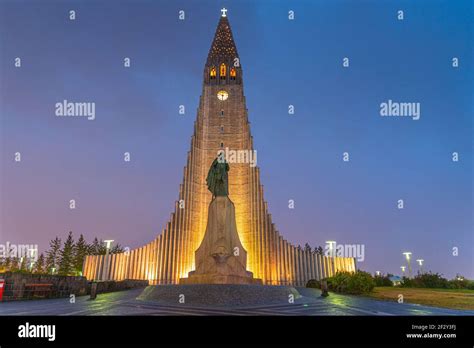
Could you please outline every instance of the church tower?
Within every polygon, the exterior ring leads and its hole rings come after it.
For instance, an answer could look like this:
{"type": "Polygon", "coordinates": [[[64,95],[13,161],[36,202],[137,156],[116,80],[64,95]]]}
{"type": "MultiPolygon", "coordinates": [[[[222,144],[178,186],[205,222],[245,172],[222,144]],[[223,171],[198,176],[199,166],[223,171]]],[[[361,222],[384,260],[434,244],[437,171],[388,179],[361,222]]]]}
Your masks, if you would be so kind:
{"type": "MultiPolygon", "coordinates": [[[[207,172],[220,150],[249,152],[254,150],[243,87],[243,71],[226,11],[223,9],[209,52],[203,73],[203,86],[189,152],[183,174],[183,180],[179,190],[179,197],[169,221],[159,236],[151,243],[127,253],[110,255],[108,260],[103,256],[87,256],[84,267],[84,275],[89,279],[147,279],[154,284],[176,284],[191,271],[195,269],[194,254],[202,241],[206,227],[209,204],[212,198],[206,184],[207,172]]],[[[308,279],[319,279],[333,274],[338,270],[355,271],[355,261],[351,258],[327,257],[292,245],[280,235],[273,222],[264,198],[259,168],[248,163],[230,163],[229,180],[229,197],[234,204],[237,228],[242,245],[247,252],[247,269],[266,284],[277,285],[304,285],[308,279]]]]}

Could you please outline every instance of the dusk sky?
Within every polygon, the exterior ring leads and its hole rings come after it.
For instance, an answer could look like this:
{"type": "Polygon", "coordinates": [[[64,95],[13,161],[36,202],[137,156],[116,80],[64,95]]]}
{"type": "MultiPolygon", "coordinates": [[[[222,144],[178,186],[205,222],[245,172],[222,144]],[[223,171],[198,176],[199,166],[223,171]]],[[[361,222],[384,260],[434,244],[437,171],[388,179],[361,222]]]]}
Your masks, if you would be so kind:
{"type": "Polygon", "coordinates": [[[474,279],[473,196],[473,10],[471,1],[154,1],[0,1],[0,144],[1,206],[0,243],[37,244],[42,252],[56,235],[65,238],[71,229],[76,237],[111,239],[133,249],[155,239],[167,222],[177,200],[202,86],[203,70],[222,7],[226,7],[242,66],[247,107],[266,200],[278,230],[290,243],[323,247],[326,240],[365,245],[365,261],[357,264],[363,270],[400,274],[404,250],[425,261],[425,268],[451,278],[457,273],[474,279]],[[64,100],[75,102],[96,102],[96,119],[55,117],[55,104],[64,100]],[[389,100],[420,103],[421,115],[417,122],[408,117],[380,117],[380,104],[389,100]],[[131,57],[131,68],[123,68],[123,58],[131,57]],[[123,162],[123,152],[131,152],[131,163],[123,162]],[[184,22],[177,19],[181,8],[187,13],[184,22]],[[76,199],[77,209],[69,210],[69,199],[76,199]],[[70,21],[68,11],[76,10],[76,21],[70,21]],[[295,10],[295,20],[288,21],[288,10],[295,10]],[[404,10],[404,21],[397,20],[397,10],[404,10]],[[21,163],[14,162],[14,152],[21,152],[21,163]],[[185,116],[178,113],[179,104],[187,107],[185,116]],[[342,66],[344,56],[351,60],[348,69],[342,66]],[[452,162],[452,152],[459,152],[459,162],[452,162]],[[404,199],[404,210],[397,209],[397,200],[404,199]],[[21,57],[21,68],[14,67],[15,57],[21,57]],[[350,153],[350,162],[343,162],[342,153],[350,153]],[[452,67],[453,56],[459,59],[459,68],[452,67]],[[295,200],[295,210],[288,209],[289,199],[295,200]],[[295,115],[288,115],[289,104],[295,107],[295,115]],[[453,247],[459,248],[459,256],[453,256],[453,247]]]}

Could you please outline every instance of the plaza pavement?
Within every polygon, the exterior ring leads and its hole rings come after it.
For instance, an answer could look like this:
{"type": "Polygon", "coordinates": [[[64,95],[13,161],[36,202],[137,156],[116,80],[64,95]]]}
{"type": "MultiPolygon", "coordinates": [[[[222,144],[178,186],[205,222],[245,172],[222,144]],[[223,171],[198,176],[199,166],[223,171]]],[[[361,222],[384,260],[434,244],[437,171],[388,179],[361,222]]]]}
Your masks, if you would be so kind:
{"type": "Polygon", "coordinates": [[[0,315],[151,315],[285,315],[315,315],[319,316],[336,315],[468,315],[474,315],[474,311],[455,310],[403,303],[374,300],[369,298],[336,294],[331,293],[329,297],[321,298],[319,290],[297,288],[302,296],[293,303],[271,304],[254,305],[250,307],[241,307],[229,308],[206,306],[208,307],[193,307],[185,304],[167,305],[160,304],[150,301],[137,300],[136,299],[144,289],[138,289],[98,295],[96,300],[89,300],[89,296],[83,296],[75,298],[75,303],[70,303],[70,298],[24,301],[17,301],[0,303],[0,315]]]}

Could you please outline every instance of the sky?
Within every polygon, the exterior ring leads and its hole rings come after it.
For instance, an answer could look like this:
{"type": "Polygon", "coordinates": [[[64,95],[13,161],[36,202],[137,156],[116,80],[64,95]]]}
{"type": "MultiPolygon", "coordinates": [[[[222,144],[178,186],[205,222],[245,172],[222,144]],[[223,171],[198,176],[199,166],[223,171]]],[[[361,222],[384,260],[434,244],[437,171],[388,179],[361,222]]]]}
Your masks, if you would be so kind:
{"type": "Polygon", "coordinates": [[[471,1],[243,1],[0,1],[0,243],[37,244],[43,252],[51,238],[67,236],[68,231],[91,238],[112,239],[133,249],[155,239],[167,222],[177,200],[201,91],[203,70],[222,7],[226,7],[243,70],[244,91],[266,199],[276,227],[285,238],[295,244],[323,245],[328,240],[365,246],[365,260],[357,264],[362,270],[399,274],[404,261],[402,251],[411,251],[414,259],[425,259],[424,268],[451,278],[458,273],[474,279],[473,202],[473,41],[473,10],[471,1]],[[55,117],[55,104],[64,100],[96,102],[96,119],[55,117]],[[416,121],[408,117],[380,117],[380,104],[389,100],[420,103],[421,117],[416,121]],[[123,57],[131,58],[131,68],[123,68],[123,57]],[[123,152],[131,152],[131,163],[123,162],[123,152]],[[185,21],[178,20],[178,10],[185,10],[185,21]],[[76,199],[76,210],[69,209],[69,199],[76,199]],[[21,69],[14,66],[14,58],[21,57],[21,69]],[[186,115],[179,115],[179,104],[186,106],[186,115]],[[21,152],[21,162],[14,162],[14,152],[21,152]],[[459,162],[452,162],[452,152],[459,152],[459,162]],[[76,10],[76,20],[70,21],[69,10],[76,10]],[[342,67],[343,57],[349,57],[349,68],[342,67]],[[404,20],[397,20],[398,10],[404,10],[404,20]],[[404,209],[397,209],[398,199],[404,199],[404,209]],[[295,20],[288,20],[288,10],[295,12],[295,20]],[[295,209],[288,209],[288,200],[295,200],[295,209]],[[452,67],[453,56],[459,59],[459,67],[452,67]],[[349,152],[349,163],[342,160],[343,152],[349,152]],[[287,114],[290,103],[295,109],[295,115],[287,114]]]}

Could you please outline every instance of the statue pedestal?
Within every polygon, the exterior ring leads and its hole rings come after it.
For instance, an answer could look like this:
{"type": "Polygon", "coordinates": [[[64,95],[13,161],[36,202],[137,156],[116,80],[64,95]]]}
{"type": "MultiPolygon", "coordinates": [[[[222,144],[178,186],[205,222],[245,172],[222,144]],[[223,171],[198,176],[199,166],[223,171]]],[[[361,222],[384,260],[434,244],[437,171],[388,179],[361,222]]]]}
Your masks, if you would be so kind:
{"type": "Polygon", "coordinates": [[[234,205],[227,196],[217,196],[211,202],[209,206],[207,226],[204,237],[199,247],[195,253],[195,258],[196,270],[189,273],[188,278],[180,278],[180,284],[262,284],[261,279],[254,279],[252,272],[246,271],[246,263],[247,253],[240,241],[236,226],[234,205]]]}

